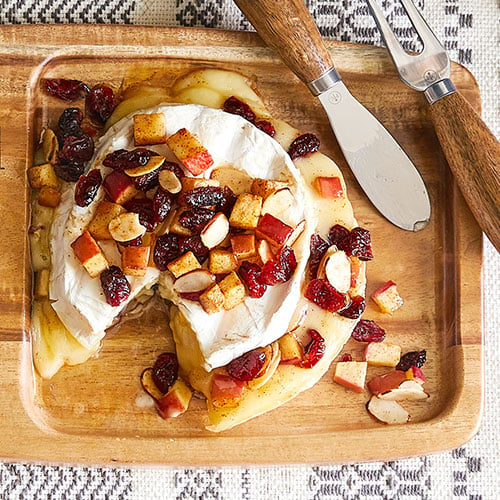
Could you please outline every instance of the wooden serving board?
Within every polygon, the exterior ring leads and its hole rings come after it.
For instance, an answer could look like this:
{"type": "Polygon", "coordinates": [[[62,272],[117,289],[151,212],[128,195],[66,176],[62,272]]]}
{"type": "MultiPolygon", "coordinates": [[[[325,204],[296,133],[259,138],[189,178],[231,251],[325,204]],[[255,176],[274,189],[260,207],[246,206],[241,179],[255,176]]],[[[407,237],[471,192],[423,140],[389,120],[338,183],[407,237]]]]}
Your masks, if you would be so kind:
{"type": "MultiPolygon", "coordinates": [[[[168,29],[116,26],[72,26],[16,26],[0,28],[0,116],[1,138],[0,202],[1,206],[0,277],[0,395],[0,458],[10,460],[107,464],[204,464],[337,462],[397,458],[460,446],[478,430],[482,409],[481,352],[481,234],[452,179],[429,120],[424,98],[401,83],[384,49],[334,42],[328,44],[337,67],[354,95],[386,125],[414,161],[428,185],[432,202],[432,223],[424,230],[415,234],[399,230],[383,219],[371,205],[350,173],[319,104],[255,34],[192,29],[168,29]],[[29,188],[26,178],[40,126],[53,118],[47,106],[55,104],[40,93],[40,77],[78,78],[90,83],[109,82],[117,86],[162,72],[169,82],[188,70],[209,66],[237,70],[256,79],[258,87],[273,114],[300,129],[320,136],[323,150],[340,165],[349,187],[349,195],[361,225],[371,230],[376,259],[368,265],[368,295],[390,278],[397,282],[406,305],[392,317],[379,313],[371,302],[364,317],[378,322],[387,330],[389,341],[401,345],[404,351],[427,348],[426,388],[432,397],[425,403],[404,403],[412,415],[412,422],[403,426],[386,426],[373,421],[363,407],[369,395],[353,393],[332,382],[331,370],[317,385],[281,408],[219,435],[204,430],[204,401],[194,399],[189,411],[180,418],[163,422],[151,408],[142,408],[139,375],[144,367],[150,366],[156,355],[169,347],[165,314],[158,308],[151,309],[143,319],[127,321],[108,335],[98,357],[81,366],[63,368],[51,381],[41,381],[33,372],[29,340],[31,279],[26,232],[29,222],[29,188]]],[[[480,106],[476,81],[465,68],[453,64],[451,78],[476,109],[480,106]]],[[[345,349],[361,360],[363,345],[351,341],[345,349]]],[[[385,371],[369,368],[369,377],[385,371]]]]}

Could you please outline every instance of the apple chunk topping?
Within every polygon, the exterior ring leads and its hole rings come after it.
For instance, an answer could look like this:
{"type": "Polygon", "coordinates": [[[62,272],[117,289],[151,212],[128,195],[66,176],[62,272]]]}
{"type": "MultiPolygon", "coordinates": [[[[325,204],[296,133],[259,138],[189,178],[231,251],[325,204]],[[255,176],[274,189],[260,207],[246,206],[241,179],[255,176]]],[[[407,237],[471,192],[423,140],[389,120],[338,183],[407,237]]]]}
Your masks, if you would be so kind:
{"type": "Polygon", "coordinates": [[[269,213],[261,217],[256,228],[256,232],[259,237],[268,240],[271,244],[280,247],[278,246],[283,246],[294,229],[269,213]]]}
{"type": "Polygon", "coordinates": [[[136,146],[160,144],[166,142],[165,117],[163,113],[152,113],[148,114],[137,114],[133,117],[134,123],[134,141],[136,146]]]}
{"type": "Polygon", "coordinates": [[[80,262],[81,262],[91,278],[96,278],[108,267],[108,263],[100,247],[88,231],[84,231],[71,245],[75,255],[80,262]]]}
{"type": "Polygon", "coordinates": [[[373,395],[367,405],[368,412],[381,422],[389,424],[403,424],[408,422],[410,418],[409,413],[395,401],[383,400],[373,395]]]}
{"type": "Polygon", "coordinates": [[[301,345],[292,333],[287,333],[279,339],[279,346],[281,354],[281,363],[284,364],[300,365],[302,363],[303,355],[303,349],[301,345]]]}
{"type": "Polygon", "coordinates": [[[404,302],[402,298],[399,294],[397,289],[397,285],[392,281],[388,281],[381,287],[374,292],[371,297],[375,301],[379,308],[382,312],[391,314],[401,307],[404,302]]]}
{"type": "Polygon", "coordinates": [[[177,417],[184,413],[188,409],[193,393],[193,392],[181,378],[178,378],[168,392],[156,401],[156,406],[160,416],[164,419],[177,417]]]}
{"type": "Polygon", "coordinates": [[[341,361],[336,364],[335,368],[334,381],[347,388],[359,393],[364,392],[364,388],[367,370],[367,362],[345,361],[341,361]]]}
{"type": "Polygon", "coordinates": [[[168,270],[173,274],[175,278],[179,278],[181,276],[201,267],[198,260],[192,251],[189,251],[184,254],[176,259],[171,261],[167,265],[168,270]]]}
{"type": "Polygon", "coordinates": [[[380,343],[376,342],[372,342],[367,344],[364,355],[364,359],[372,366],[385,366],[394,367],[400,362],[401,346],[384,342],[380,343]]]}
{"type": "Polygon", "coordinates": [[[127,242],[135,239],[145,234],[146,228],[140,222],[138,213],[128,212],[119,215],[110,221],[108,228],[111,235],[116,241],[123,242],[127,242]]]}
{"type": "Polygon", "coordinates": [[[315,186],[321,197],[326,198],[340,198],[344,195],[340,177],[317,177],[314,182],[315,186]]]}
{"type": "Polygon", "coordinates": [[[238,406],[239,400],[242,397],[245,387],[244,381],[238,380],[229,375],[219,373],[215,373],[212,378],[211,393],[211,404],[215,407],[219,407],[233,408],[238,406]]]}

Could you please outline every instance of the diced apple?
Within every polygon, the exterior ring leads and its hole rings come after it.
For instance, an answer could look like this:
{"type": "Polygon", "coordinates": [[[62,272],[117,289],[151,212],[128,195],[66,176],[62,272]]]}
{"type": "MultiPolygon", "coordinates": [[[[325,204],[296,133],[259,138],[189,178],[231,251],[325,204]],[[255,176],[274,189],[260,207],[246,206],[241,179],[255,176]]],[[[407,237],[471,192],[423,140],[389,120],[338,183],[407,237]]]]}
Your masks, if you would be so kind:
{"type": "Polygon", "coordinates": [[[399,362],[401,354],[401,346],[383,342],[372,342],[366,345],[364,356],[364,360],[367,361],[370,366],[382,366],[395,367],[399,362]]]}
{"type": "Polygon", "coordinates": [[[236,196],[246,192],[250,192],[252,183],[252,179],[246,171],[230,166],[223,166],[213,170],[211,174],[210,178],[218,181],[221,186],[226,186],[230,188],[236,196]]]}
{"type": "Polygon", "coordinates": [[[159,399],[156,402],[157,409],[163,419],[178,417],[188,409],[192,396],[193,392],[180,377],[178,378],[168,392],[159,399]]]}
{"type": "Polygon", "coordinates": [[[58,188],[58,180],[53,167],[50,163],[47,163],[42,165],[32,167],[28,171],[28,175],[31,187],[36,188],[40,188],[46,186],[54,188],[58,188]]]}
{"type": "Polygon", "coordinates": [[[76,239],[71,245],[76,257],[82,264],[92,279],[98,277],[102,271],[103,271],[108,267],[108,263],[101,249],[88,231],[84,231],[81,236],[76,239]]]}
{"type": "Polygon", "coordinates": [[[254,234],[239,234],[231,237],[231,243],[232,251],[239,261],[241,261],[252,257],[256,255],[255,236],[254,234]]]}
{"type": "Polygon", "coordinates": [[[224,309],[229,310],[234,308],[240,304],[245,300],[246,292],[245,286],[243,284],[237,274],[234,271],[219,282],[219,287],[222,292],[224,296],[224,303],[223,305],[224,309]]]}
{"type": "Polygon", "coordinates": [[[279,339],[279,346],[281,353],[281,363],[284,364],[300,365],[302,361],[303,357],[303,349],[301,345],[292,333],[287,333],[279,339]]]}
{"type": "Polygon", "coordinates": [[[338,250],[336,246],[332,246],[327,251],[323,257],[318,268],[318,277],[322,279],[326,278],[335,289],[342,293],[347,293],[351,286],[351,261],[344,251],[338,250]]]}
{"type": "Polygon", "coordinates": [[[176,280],[173,286],[174,290],[180,293],[192,293],[204,291],[215,283],[215,276],[206,270],[204,269],[196,269],[185,274],[176,280]]]}
{"type": "Polygon", "coordinates": [[[412,366],[405,372],[407,380],[414,380],[419,383],[422,384],[426,382],[426,378],[422,370],[416,366],[412,366]]]}
{"type": "Polygon", "coordinates": [[[244,193],[239,195],[233,208],[230,217],[230,224],[231,226],[243,229],[255,229],[257,226],[261,212],[262,204],[262,197],[247,193],[244,193]]]}
{"type": "Polygon", "coordinates": [[[213,374],[211,392],[211,402],[214,407],[226,407],[230,408],[238,405],[239,400],[242,396],[244,391],[244,382],[232,378],[231,376],[219,373],[213,374]]]}
{"type": "Polygon", "coordinates": [[[219,249],[211,249],[209,257],[209,269],[211,273],[216,274],[227,274],[237,269],[238,263],[236,258],[232,251],[225,250],[219,249]]]}
{"type": "Polygon", "coordinates": [[[403,424],[409,422],[410,416],[407,411],[396,402],[394,401],[382,400],[373,395],[367,405],[368,412],[374,416],[378,420],[384,423],[391,424],[403,424]]]}
{"type": "Polygon", "coordinates": [[[390,390],[398,388],[401,383],[407,380],[405,372],[397,370],[393,370],[383,375],[375,377],[368,382],[368,388],[372,394],[377,395],[390,391],[390,390]]]}
{"type": "Polygon", "coordinates": [[[267,240],[263,239],[262,240],[258,240],[257,245],[257,251],[262,262],[264,264],[269,261],[274,259],[274,254],[272,250],[271,246],[267,240]]]}
{"type": "Polygon", "coordinates": [[[211,155],[195,136],[190,133],[187,129],[182,128],[166,140],[167,144],[178,160],[195,176],[202,173],[213,165],[213,160],[211,155]]]}
{"type": "Polygon", "coordinates": [[[88,227],[89,231],[96,240],[110,240],[112,237],[109,231],[109,223],[116,217],[126,211],[121,205],[107,201],[102,201],[97,208],[94,216],[88,227]]]}
{"type": "Polygon", "coordinates": [[[146,368],[142,373],[140,378],[141,380],[141,384],[143,388],[155,401],[163,397],[164,394],[159,390],[154,381],[152,377],[152,368],[146,368]]]}
{"type": "Polygon", "coordinates": [[[343,190],[340,178],[338,177],[316,177],[314,183],[317,190],[321,197],[326,198],[339,198],[343,196],[343,190]]]}
{"type": "Polygon", "coordinates": [[[391,314],[401,307],[404,303],[402,298],[399,294],[397,289],[397,285],[392,281],[388,281],[381,287],[374,292],[371,297],[376,303],[382,312],[391,314]]]}
{"type": "Polygon", "coordinates": [[[218,284],[214,284],[214,285],[201,294],[199,298],[201,304],[203,308],[207,314],[213,314],[218,312],[222,310],[224,303],[224,296],[218,284]]]}
{"type": "Polygon", "coordinates": [[[334,381],[347,388],[359,393],[363,392],[365,383],[367,368],[367,362],[362,362],[350,361],[348,362],[338,362],[335,367],[335,373],[333,379],[334,381]]]}
{"type": "Polygon", "coordinates": [[[164,113],[151,113],[149,114],[137,114],[133,116],[134,124],[134,138],[135,146],[151,145],[165,143],[166,139],[165,118],[164,113]]]}
{"type": "Polygon", "coordinates": [[[168,270],[173,274],[175,278],[179,278],[181,276],[201,267],[199,262],[193,252],[189,251],[184,254],[176,259],[170,262],[167,266],[168,270]]]}
{"type": "Polygon", "coordinates": [[[151,156],[146,164],[136,167],[124,170],[127,176],[132,177],[139,177],[153,172],[162,166],[165,161],[165,158],[161,156],[151,156]]]}
{"type": "Polygon", "coordinates": [[[400,386],[389,391],[380,394],[377,396],[381,399],[394,401],[411,400],[424,400],[429,398],[429,394],[424,391],[422,385],[416,381],[412,380],[407,380],[398,385],[400,386]]]}
{"type": "Polygon", "coordinates": [[[53,208],[55,208],[59,205],[61,197],[61,193],[56,189],[52,187],[48,186],[42,186],[39,192],[38,197],[38,203],[42,206],[53,208]]]}
{"type": "Polygon", "coordinates": [[[113,239],[119,242],[125,242],[133,240],[145,234],[147,228],[140,223],[139,214],[132,212],[127,212],[119,215],[110,221],[108,228],[113,239]]]}
{"type": "Polygon", "coordinates": [[[350,256],[351,266],[351,289],[357,289],[360,285],[362,281],[363,271],[364,267],[364,263],[357,258],[358,257],[350,256]]]}
{"type": "Polygon", "coordinates": [[[229,222],[225,214],[221,213],[217,213],[208,223],[203,229],[200,234],[201,241],[208,249],[212,249],[221,243],[225,239],[229,232],[229,222]]]}
{"type": "Polygon", "coordinates": [[[284,188],[277,191],[273,192],[264,200],[261,213],[262,215],[269,214],[280,220],[290,226],[294,226],[298,221],[289,216],[293,212],[293,208],[296,203],[296,199],[288,188],[284,188]]]}
{"type": "Polygon", "coordinates": [[[149,247],[135,246],[126,246],[122,252],[122,269],[125,274],[133,276],[141,277],[145,275],[147,270],[149,259],[150,249],[149,247]]]}
{"type": "Polygon", "coordinates": [[[110,199],[115,203],[122,204],[135,197],[138,192],[131,179],[123,172],[116,170],[107,175],[103,182],[103,186],[110,199]]]}
{"type": "Polygon", "coordinates": [[[282,246],[294,229],[270,214],[265,214],[259,221],[256,230],[257,237],[258,236],[265,239],[273,245],[282,246]]]}
{"type": "Polygon", "coordinates": [[[288,187],[287,182],[265,179],[261,179],[255,178],[252,183],[251,190],[252,194],[257,195],[265,199],[273,193],[277,191],[288,187]]]}
{"type": "Polygon", "coordinates": [[[180,180],[174,172],[169,170],[162,170],[159,174],[159,183],[162,188],[163,189],[173,194],[176,194],[180,192],[182,188],[182,184],[180,180]]]}

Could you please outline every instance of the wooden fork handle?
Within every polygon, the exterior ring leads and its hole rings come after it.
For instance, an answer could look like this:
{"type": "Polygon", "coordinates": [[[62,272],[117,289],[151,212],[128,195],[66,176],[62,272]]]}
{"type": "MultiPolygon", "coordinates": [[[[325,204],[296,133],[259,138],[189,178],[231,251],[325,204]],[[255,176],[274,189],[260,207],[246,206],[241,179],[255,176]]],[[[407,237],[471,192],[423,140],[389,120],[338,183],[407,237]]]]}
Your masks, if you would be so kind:
{"type": "Polygon", "coordinates": [[[275,49],[290,69],[306,84],[316,79],[333,66],[332,59],[321,38],[319,31],[306,6],[302,0],[235,0],[235,2],[267,44],[275,49]]]}
{"type": "Polygon", "coordinates": [[[477,221],[497,250],[500,252],[500,144],[479,116],[459,93],[455,92],[440,99],[430,106],[430,113],[439,141],[459,187],[477,221]]]}

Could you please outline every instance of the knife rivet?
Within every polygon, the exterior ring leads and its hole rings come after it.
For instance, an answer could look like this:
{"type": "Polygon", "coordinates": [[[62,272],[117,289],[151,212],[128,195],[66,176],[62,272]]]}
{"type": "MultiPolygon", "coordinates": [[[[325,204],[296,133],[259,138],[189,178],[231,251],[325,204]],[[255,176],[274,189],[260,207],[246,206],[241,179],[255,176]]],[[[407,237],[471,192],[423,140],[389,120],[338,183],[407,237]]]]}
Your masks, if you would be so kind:
{"type": "Polygon", "coordinates": [[[331,92],[328,97],[328,101],[333,104],[337,104],[341,102],[342,98],[341,94],[339,92],[335,91],[333,92],[331,92]]]}
{"type": "Polygon", "coordinates": [[[438,77],[437,73],[433,70],[429,70],[424,73],[424,78],[427,82],[431,83],[436,81],[438,77]]]}

